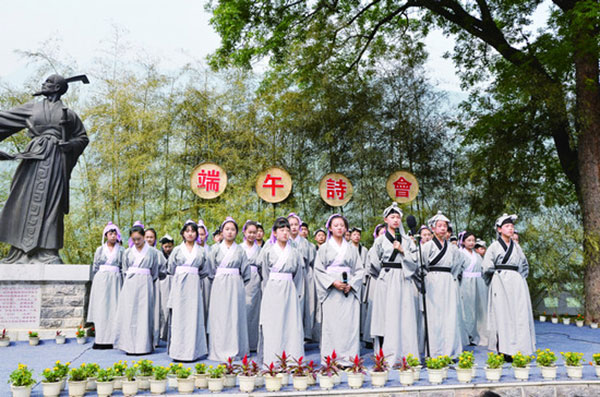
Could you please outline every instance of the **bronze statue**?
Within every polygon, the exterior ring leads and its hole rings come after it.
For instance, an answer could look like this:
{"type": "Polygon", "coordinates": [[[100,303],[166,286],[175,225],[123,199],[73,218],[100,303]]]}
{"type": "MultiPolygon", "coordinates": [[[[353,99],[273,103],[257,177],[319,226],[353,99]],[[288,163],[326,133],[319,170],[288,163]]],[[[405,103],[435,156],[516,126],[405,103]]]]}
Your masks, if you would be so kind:
{"type": "Polygon", "coordinates": [[[0,141],[1,141],[27,127],[27,135],[32,138],[24,152],[12,155],[0,151],[0,160],[21,160],[13,178],[8,198],[0,214],[0,240],[11,245],[10,253],[0,263],[42,263],[51,264],[62,263],[58,252],[63,246],[64,216],[69,210],[69,182],[71,173],[79,157],[89,142],[85,129],[79,117],[64,105],[60,98],[68,89],[68,83],[76,81],[89,82],[85,75],[75,76],[67,79],[58,75],[52,75],[43,83],[41,91],[32,95],[46,97],[41,101],[32,101],[7,111],[0,111],[0,141]]]}

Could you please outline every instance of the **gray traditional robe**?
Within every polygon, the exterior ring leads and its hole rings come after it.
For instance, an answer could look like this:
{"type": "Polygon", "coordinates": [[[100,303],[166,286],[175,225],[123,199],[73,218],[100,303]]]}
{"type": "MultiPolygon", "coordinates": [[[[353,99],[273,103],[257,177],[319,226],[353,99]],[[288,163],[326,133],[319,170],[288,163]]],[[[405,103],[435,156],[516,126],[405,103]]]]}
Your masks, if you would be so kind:
{"type": "Polygon", "coordinates": [[[422,246],[422,252],[424,265],[427,272],[425,278],[428,330],[429,338],[430,356],[446,355],[453,356],[462,352],[463,345],[462,340],[463,330],[460,303],[459,287],[457,277],[464,269],[466,258],[456,246],[445,240],[443,244],[435,237],[422,246]],[[443,249],[444,245],[448,246],[442,258],[432,267],[432,262],[443,249]],[[448,271],[435,271],[436,269],[446,270],[448,271]]]}
{"type": "Polygon", "coordinates": [[[343,239],[341,246],[332,238],[320,247],[315,262],[315,278],[318,301],[322,308],[321,359],[335,351],[339,357],[341,365],[351,365],[351,360],[355,355],[360,354],[360,301],[364,268],[356,248],[343,239]],[[343,281],[343,273],[346,274],[347,282],[353,289],[346,295],[332,286],[335,281],[343,281]]]}
{"type": "Polygon", "coordinates": [[[536,351],[536,343],[531,301],[526,280],[529,270],[529,266],[520,246],[512,241],[507,245],[499,240],[492,243],[486,252],[482,264],[483,270],[487,278],[492,277],[489,285],[488,306],[488,323],[489,339],[488,348],[509,355],[514,355],[519,351],[527,356],[536,351]],[[499,266],[511,266],[514,270],[498,269],[499,266]],[[507,261],[503,263],[509,249],[511,253],[507,261]]]}
{"type": "MultiPolygon", "coordinates": [[[[209,305],[210,301],[210,296],[212,284],[212,277],[204,277],[201,281],[203,288],[203,299],[204,305],[205,325],[208,320],[209,305]]],[[[205,242],[203,246],[202,246],[204,250],[207,263],[207,265],[210,269],[214,268],[211,262],[212,255],[211,254],[211,250],[214,245],[211,247],[205,242]]],[[[218,245],[215,246],[218,248],[218,245]]]]}
{"type": "Polygon", "coordinates": [[[69,179],[77,160],[89,142],[83,125],[79,117],[72,111],[68,109],[67,135],[68,151],[63,152],[57,145],[62,138],[62,131],[60,123],[63,114],[62,109],[65,105],[60,100],[53,102],[46,99],[42,101],[32,101],[7,111],[0,112],[0,141],[27,127],[27,120],[34,127],[26,132],[31,139],[24,152],[13,156],[0,152],[0,160],[13,159],[21,159],[12,181],[10,193],[0,215],[0,240],[27,253],[39,248],[53,250],[57,250],[63,247],[64,215],[69,212],[69,179]]]}
{"type": "Polygon", "coordinates": [[[142,354],[152,352],[154,347],[154,309],[155,299],[154,282],[159,276],[161,254],[146,243],[140,253],[134,245],[125,251],[122,269],[125,275],[123,285],[119,299],[115,324],[116,329],[114,347],[127,353],[142,354]]]}
{"type": "Polygon", "coordinates": [[[230,248],[223,242],[211,250],[211,274],[213,278],[208,319],[209,360],[224,362],[230,357],[241,358],[249,352],[248,330],[246,309],[244,284],[249,283],[251,276],[251,271],[243,248],[234,242],[230,248]]]}
{"type": "Polygon", "coordinates": [[[261,265],[263,280],[263,297],[261,303],[258,354],[258,362],[267,364],[278,361],[276,355],[281,355],[285,349],[287,356],[299,358],[304,355],[304,339],[302,317],[302,310],[300,304],[300,297],[304,288],[303,267],[303,259],[300,253],[288,242],[285,249],[281,249],[278,243],[267,244],[262,248],[257,263],[261,265]]]}
{"type": "Polygon", "coordinates": [[[173,249],[168,261],[168,272],[172,277],[170,294],[168,298],[167,306],[171,311],[171,316],[168,349],[168,356],[176,360],[193,361],[207,354],[206,330],[204,319],[203,291],[201,279],[207,277],[210,271],[206,259],[204,249],[195,243],[192,251],[188,250],[187,245],[183,243],[173,249]]]}
{"type": "Polygon", "coordinates": [[[91,288],[88,308],[87,321],[94,323],[96,344],[114,344],[114,333],[117,309],[120,291],[122,286],[122,278],[121,271],[124,249],[120,244],[116,244],[111,251],[105,242],[105,244],[97,248],[94,256],[93,269],[93,279],[91,288]]]}
{"type": "Polygon", "coordinates": [[[250,351],[257,351],[260,311],[260,307],[262,296],[262,282],[260,265],[256,263],[261,248],[258,244],[254,244],[250,247],[245,241],[241,244],[245,251],[249,266],[251,270],[251,276],[250,281],[246,284],[245,288],[246,310],[248,326],[248,335],[250,351]]]}
{"type": "Polygon", "coordinates": [[[166,281],[167,285],[163,282],[171,277],[167,275],[167,260],[162,252],[150,245],[150,249],[156,251],[159,262],[159,278],[156,279],[154,283],[154,297],[155,301],[154,306],[154,334],[153,339],[156,348],[159,344],[159,341],[162,339],[166,341],[168,332],[168,320],[169,322],[167,303],[170,291],[170,280],[166,281]]]}
{"type": "Polygon", "coordinates": [[[401,242],[404,254],[394,253],[393,242],[394,238],[388,231],[376,239],[368,257],[372,279],[375,283],[371,328],[372,337],[380,336],[384,338],[382,347],[390,363],[394,363],[399,359],[409,354],[419,355],[419,348],[417,333],[417,302],[414,295],[411,277],[417,269],[417,249],[411,238],[401,233],[401,242]],[[390,264],[394,266],[401,266],[401,268],[392,268],[390,264]]]}
{"type": "Polygon", "coordinates": [[[463,317],[464,331],[467,335],[470,343],[486,346],[488,345],[487,328],[487,322],[488,288],[482,276],[482,257],[474,251],[470,252],[464,248],[462,251],[467,256],[467,264],[462,274],[460,285],[460,291],[463,317]]]}
{"type": "Polygon", "coordinates": [[[368,249],[361,244],[357,248],[359,255],[359,259],[364,269],[363,276],[361,294],[361,322],[360,324],[361,340],[365,342],[372,342],[372,338],[370,332],[371,314],[369,311],[369,303],[372,303],[372,297],[373,291],[371,287],[371,283],[370,266],[368,262],[368,249]]]}
{"type": "Polygon", "coordinates": [[[303,314],[304,335],[309,339],[313,333],[315,306],[316,308],[314,276],[314,261],[316,253],[316,248],[313,250],[308,240],[298,234],[294,240],[290,235],[290,242],[294,248],[296,248],[303,258],[303,275],[304,283],[303,294],[300,302],[303,314]]]}

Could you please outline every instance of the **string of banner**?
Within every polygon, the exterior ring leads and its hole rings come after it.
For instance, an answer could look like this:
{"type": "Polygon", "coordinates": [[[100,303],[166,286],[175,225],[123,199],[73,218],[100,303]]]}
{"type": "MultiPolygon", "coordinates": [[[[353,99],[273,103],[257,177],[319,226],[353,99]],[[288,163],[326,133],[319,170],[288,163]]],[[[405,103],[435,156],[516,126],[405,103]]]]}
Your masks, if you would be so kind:
{"type": "MultiPolygon", "coordinates": [[[[227,185],[227,175],[224,169],[214,162],[203,162],[194,167],[190,180],[191,188],[195,194],[204,199],[213,199],[219,196],[224,192],[227,185]]],[[[285,169],[273,166],[266,169],[258,174],[255,187],[257,193],[260,198],[269,203],[278,203],[286,199],[292,191],[292,178],[285,169]]],[[[322,177],[319,186],[320,197],[329,205],[333,207],[339,207],[348,203],[352,197],[354,190],[351,182],[345,175],[338,173],[330,173],[322,177]]],[[[408,203],[415,199],[418,194],[419,188],[418,181],[412,173],[405,171],[395,171],[387,178],[386,189],[391,199],[399,203],[408,203]]]]}

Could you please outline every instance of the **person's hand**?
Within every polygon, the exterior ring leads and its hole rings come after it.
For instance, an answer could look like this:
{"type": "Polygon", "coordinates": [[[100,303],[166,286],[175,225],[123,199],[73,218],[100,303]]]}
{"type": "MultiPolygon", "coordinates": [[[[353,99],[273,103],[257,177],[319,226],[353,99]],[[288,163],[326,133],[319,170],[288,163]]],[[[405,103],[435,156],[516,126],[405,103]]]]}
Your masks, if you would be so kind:
{"type": "Polygon", "coordinates": [[[393,245],[394,249],[395,249],[402,254],[404,253],[403,250],[401,243],[398,241],[394,241],[393,245]]]}
{"type": "Polygon", "coordinates": [[[345,284],[345,286],[343,290],[344,293],[347,294],[349,293],[352,288],[351,287],[349,284],[345,284]]]}
{"type": "Polygon", "coordinates": [[[333,282],[333,287],[340,291],[344,291],[344,290],[347,285],[347,284],[342,282],[342,281],[337,280],[333,282]]]}

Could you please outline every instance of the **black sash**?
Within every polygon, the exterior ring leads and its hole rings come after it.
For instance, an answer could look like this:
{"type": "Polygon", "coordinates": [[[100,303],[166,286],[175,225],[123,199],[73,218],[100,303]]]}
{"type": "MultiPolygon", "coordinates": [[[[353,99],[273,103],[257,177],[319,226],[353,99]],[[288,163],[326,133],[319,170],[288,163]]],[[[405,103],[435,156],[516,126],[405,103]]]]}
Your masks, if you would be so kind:
{"type": "Polygon", "coordinates": [[[503,265],[507,263],[513,251],[514,243],[511,239],[508,249],[506,245],[506,244],[500,236],[498,240],[505,252],[504,259],[503,257],[502,263],[503,265]]]}
{"type": "Polygon", "coordinates": [[[402,265],[401,263],[387,262],[382,262],[382,268],[387,268],[402,269],[402,265]]]}
{"type": "Polygon", "coordinates": [[[433,240],[437,247],[441,250],[436,256],[430,263],[427,270],[432,271],[431,267],[435,266],[442,259],[445,254],[447,250],[448,244],[447,240],[444,240],[444,244],[443,247],[436,237],[434,237],[433,240]]]}

